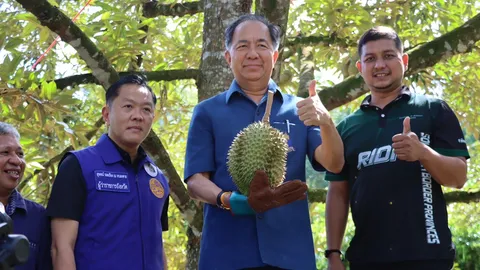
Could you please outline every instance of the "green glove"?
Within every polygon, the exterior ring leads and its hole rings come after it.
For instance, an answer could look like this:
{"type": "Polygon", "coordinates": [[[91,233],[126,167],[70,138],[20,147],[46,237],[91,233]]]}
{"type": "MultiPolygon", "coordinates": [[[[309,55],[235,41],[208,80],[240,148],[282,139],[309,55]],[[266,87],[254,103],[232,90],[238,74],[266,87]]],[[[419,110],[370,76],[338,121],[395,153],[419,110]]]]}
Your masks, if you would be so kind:
{"type": "Polygon", "coordinates": [[[236,215],[254,215],[256,214],[253,210],[248,203],[248,198],[245,196],[235,191],[231,193],[230,200],[230,204],[231,212],[236,215]]]}

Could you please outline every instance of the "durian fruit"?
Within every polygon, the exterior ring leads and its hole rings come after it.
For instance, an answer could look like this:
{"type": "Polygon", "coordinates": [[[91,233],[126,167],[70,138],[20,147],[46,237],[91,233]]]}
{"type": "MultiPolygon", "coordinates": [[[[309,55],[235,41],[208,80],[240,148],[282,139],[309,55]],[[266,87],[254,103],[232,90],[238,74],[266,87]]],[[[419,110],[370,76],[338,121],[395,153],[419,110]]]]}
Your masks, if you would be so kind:
{"type": "Polygon", "coordinates": [[[288,148],[287,136],[277,129],[272,127],[269,122],[271,108],[273,100],[274,91],[269,91],[268,94],[266,110],[262,121],[255,122],[249,125],[238,133],[234,139],[228,152],[227,164],[228,170],[235,184],[243,195],[248,196],[250,184],[253,179],[256,170],[264,170],[268,176],[270,186],[273,188],[278,186],[284,181],[286,170],[286,163],[288,148]]]}

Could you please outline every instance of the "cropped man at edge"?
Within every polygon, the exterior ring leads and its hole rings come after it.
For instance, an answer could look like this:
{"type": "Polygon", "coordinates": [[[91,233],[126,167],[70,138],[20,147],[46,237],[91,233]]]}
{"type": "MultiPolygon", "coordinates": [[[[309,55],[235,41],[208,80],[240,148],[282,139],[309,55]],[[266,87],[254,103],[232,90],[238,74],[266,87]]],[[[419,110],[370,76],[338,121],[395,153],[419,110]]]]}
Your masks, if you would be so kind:
{"type": "Polygon", "coordinates": [[[199,270],[278,269],[309,270],[316,269],[315,255],[306,193],[305,174],[305,162],[307,156],[316,170],[326,169],[339,172],[343,165],[343,145],[330,116],[316,93],[314,82],[310,86],[310,97],[303,99],[281,92],[271,77],[274,65],[278,57],[280,29],[269,23],[264,17],[253,15],[244,15],[233,22],[226,30],[226,48],[225,57],[234,75],[234,79],[229,89],[198,104],[194,109],[188,136],[184,175],[189,193],[193,198],[204,202],[204,224],[201,244],[199,270]],[[257,171],[251,183],[248,197],[239,193],[228,172],[226,163],[228,150],[236,134],[253,122],[260,121],[265,113],[267,90],[275,91],[270,119],[271,125],[288,135],[290,150],[287,157],[286,182],[274,189],[270,188],[265,172],[257,171]]]}
{"type": "Polygon", "coordinates": [[[21,265],[15,266],[15,270],[52,270],[52,264],[50,250],[51,242],[49,221],[44,206],[24,198],[16,188],[23,177],[26,165],[24,156],[24,152],[20,143],[20,135],[16,129],[11,125],[0,121],[0,201],[5,207],[5,213],[12,219],[13,225],[13,233],[25,235],[29,242],[29,256],[27,262],[21,265]]]}
{"type": "Polygon", "coordinates": [[[162,240],[162,232],[168,229],[167,216],[169,188],[165,177],[140,145],[151,130],[156,102],[155,95],[142,77],[135,75],[128,75],[113,84],[106,92],[106,105],[101,112],[109,132],[101,136],[95,146],[67,153],[60,162],[57,176],[53,186],[47,212],[51,219],[54,268],[64,270],[102,270],[106,269],[127,270],[135,269],[144,270],[166,269],[166,260],[162,240]]]}
{"type": "Polygon", "coordinates": [[[408,65],[408,55],[404,53],[402,43],[395,31],[386,27],[375,27],[363,34],[358,45],[359,60],[357,67],[371,93],[364,100],[358,110],[341,121],[337,127],[344,143],[345,151],[345,166],[340,174],[327,173],[326,179],[330,181],[326,204],[327,244],[327,254],[330,270],[345,270],[340,258],[340,249],[347,220],[349,202],[355,227],[355,233],[346,254],[351,270],[447,270],[453,267],[455,251],[448,225],[447,209],[441,186],[461,188],[466,182],[468,152],[461,127],[454,113],[445,101],[428,96],[414,93],[403,82],[403,77],[408,65]]]}

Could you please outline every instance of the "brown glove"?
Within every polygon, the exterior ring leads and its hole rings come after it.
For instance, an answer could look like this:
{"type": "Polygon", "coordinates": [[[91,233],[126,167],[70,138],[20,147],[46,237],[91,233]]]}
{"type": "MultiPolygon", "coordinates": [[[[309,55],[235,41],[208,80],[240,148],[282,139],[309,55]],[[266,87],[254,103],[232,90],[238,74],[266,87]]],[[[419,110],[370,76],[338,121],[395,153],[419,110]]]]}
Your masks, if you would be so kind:
{"type": "Polygon", "coordinates": [[[273,189],[270,187],[267,174],[261,170],[256,171],[253,179],[250,185],[250,189],[248,198],[248,202],[251,208],[257,213],[261,213],[273,208],[288,204],[298,200],[306,199],[307,184],[299,180],[288,181],[273,189]]]}

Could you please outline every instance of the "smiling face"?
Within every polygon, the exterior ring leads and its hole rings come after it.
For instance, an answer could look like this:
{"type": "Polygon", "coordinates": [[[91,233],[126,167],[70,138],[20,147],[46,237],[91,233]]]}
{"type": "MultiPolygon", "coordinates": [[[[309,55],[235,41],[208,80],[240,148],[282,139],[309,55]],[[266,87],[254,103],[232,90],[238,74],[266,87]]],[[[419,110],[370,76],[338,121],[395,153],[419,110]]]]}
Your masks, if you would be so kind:
{"type": "Polygon", "coordinates": [[[150,131],[154,117],[154,107],[152,95],[148,89],[142,86],[135,84],[124,84],[118,91],[118,96],[108,105],[103,108],[102,115],[108,127],[108,136],[126,151],[138,148],[150,131]]]}
{"type": "Polygon", "coordinates": [[[274,65],[278,57],[278,52],[273,46],[268,27],[263,23],[259,21],[246,21],[239,24],[236,28],[234,32],[230,48],[225,53],[225,57],[235,77],[239,84],[258,83],[267,85],[272,73],[274,65]]]}
{"type": "Polygon", "coordinates": [[[400,87],[401,87],[404,73],[408,65],[408,54],[402,54],[397,48],[394,41],[389,39],[378,39],[380,40],[370,41],[363,45],[361,58],[359,62],[357,62],[357,67],[367,85],[371,91],[385,93],[394,91],[400,87]]]}
{"type": "Polygon", "coordinates": [[[22,148],[19,141],[15,136],[11,135],[0,135],[0,190],[3,194],[4,192],[9,193],[18,185],[23,176],[26,165],[22,148]]]}

